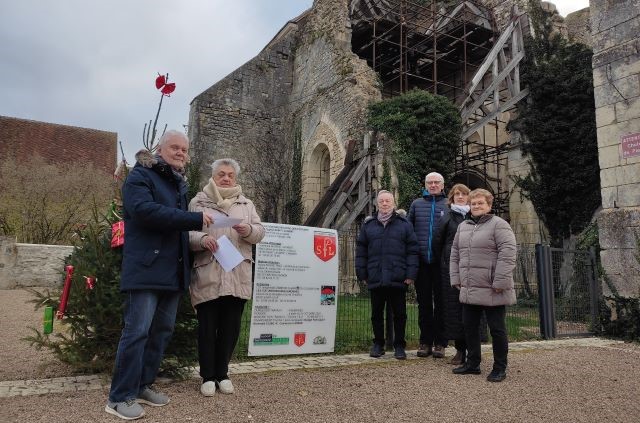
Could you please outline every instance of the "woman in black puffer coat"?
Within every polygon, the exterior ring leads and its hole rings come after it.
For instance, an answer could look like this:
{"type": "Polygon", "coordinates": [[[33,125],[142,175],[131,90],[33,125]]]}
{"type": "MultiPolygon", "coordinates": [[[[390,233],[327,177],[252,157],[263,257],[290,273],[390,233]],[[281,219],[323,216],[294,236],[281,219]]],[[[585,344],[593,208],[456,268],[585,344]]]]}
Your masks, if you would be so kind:
{"type": "Polygon", "coordinates": [[[451,361],[451,364],[459,365],[465,362],[466,356],[466,346],[464,330],[462,320],[462,305],[459,301],[459,290],[451,286],[449,267],[452,244],[459,224],[468,218],[469,209],[468,200],[470,190],[465,184],[456,184],[451,189],[448,196],[450,211],[443,219],[440,224],[434,240],[436,254],[440,255],[442,291],[445,337],[455,342],[456,354],[451,361]]]}

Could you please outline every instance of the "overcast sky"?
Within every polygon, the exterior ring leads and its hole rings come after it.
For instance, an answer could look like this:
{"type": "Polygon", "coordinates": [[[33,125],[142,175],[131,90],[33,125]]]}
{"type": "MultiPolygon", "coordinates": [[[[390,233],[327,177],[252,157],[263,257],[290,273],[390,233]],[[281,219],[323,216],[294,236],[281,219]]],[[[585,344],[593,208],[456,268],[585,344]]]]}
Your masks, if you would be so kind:
{"type": "MultiPolygon", "coordinates": [[[[188,122],[189,104],[194,97],[257,54],[287,21],[295,17],[312,5],[313,0],[185,0],[181,2],[165,0],[113,0],[107,1],[69,0],[1,0],[0,13],[0,115],[117,132],[127,159],[131,164],[135,152],[142,147],[143,124],[154,118],[160,96],[153,83],[158,73],[169,73],[169,80],[176,83],[177,88],[170,98],[165,98],[158,124],[181,130],[188,122]]],[[[555,0],[561,15],[589,6],[588,0],[555,0]]]]}

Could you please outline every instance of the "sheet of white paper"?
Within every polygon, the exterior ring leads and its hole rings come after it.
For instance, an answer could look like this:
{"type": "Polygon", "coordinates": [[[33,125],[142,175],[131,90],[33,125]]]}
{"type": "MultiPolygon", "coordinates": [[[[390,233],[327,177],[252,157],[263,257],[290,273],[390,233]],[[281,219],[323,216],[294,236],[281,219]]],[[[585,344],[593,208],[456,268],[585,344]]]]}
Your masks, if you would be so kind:
{"type": "Polygon", "coordinates": [[[216,214],[213,216],[214,222],[212,225],[213,228],[218,228],[231,227],[242,222],[242,218],[233,218],[220,214],[216,214]]]}
{"type": "Polygon", "coordinates": [[[218,249],[213,255],[225,271],[225,272],[229,272],[235,268],[239,264],[245,259],[242,255],[231,242],[226,235],[224,235],[218,239],[217,238],[218,249]]]}

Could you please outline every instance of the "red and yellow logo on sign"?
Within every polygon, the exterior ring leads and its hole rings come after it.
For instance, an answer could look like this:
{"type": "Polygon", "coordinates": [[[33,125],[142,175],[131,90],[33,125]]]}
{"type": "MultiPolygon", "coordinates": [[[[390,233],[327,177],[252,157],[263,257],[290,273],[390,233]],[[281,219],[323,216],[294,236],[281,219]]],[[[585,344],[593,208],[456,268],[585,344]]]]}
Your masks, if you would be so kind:
{"type": "Polygon", "coordinates": [[[332,259],[336,255],[337,251],[337,244],[336,237],[337,236],[323,233],[314,233],[314,252],[317,257],[326,262],[332,259]]]}

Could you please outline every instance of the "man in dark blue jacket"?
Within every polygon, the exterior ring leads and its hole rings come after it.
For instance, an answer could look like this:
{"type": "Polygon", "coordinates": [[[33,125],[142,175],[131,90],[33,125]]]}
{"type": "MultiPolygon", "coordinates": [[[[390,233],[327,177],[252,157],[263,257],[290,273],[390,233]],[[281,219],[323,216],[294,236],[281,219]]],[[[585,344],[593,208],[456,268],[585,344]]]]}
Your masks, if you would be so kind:
{"type": "Polygon", "coordinates": [[[405,217],[395,212],[393,195],[389,191],[381,190],[377,196],[378,214],[366,218],[357,240],[356,257],[356,272],[358,279],[365,282],[370,292],[372,311],[371,319],[374,333],[373,345],[370,352],[370,357],[379,357],[384,354],[384,315],[385,303],[390,307],[393,313],[394,335],[394,358],[399,359],[406,359],[405,327],[407,318],[406,309],[406,294],[407,286],[413,283],[418,273],[418,244],[413,228],[405,217]]]}
{"type": "Polygon", "coordinates": [[[415,200],[411,204],[408,216],[408,220],[413,224],[419,245],[420,262],[418,276],[415,284],[418,307],[418,317],[420,332],[420,343],[417,353],[418,357],[426,357],[432,354],[436,358],[443,358],[448,341],[445,337],[444,329],[439,260],[435,247],[434,240],[441,220],[448,212],[447,199],[444,193],[444,177],[435,171],[426,175],[425,180],[426,190],[423,190],[423,197],[415,200]]]}
{"type": "Polygon", "coordinates": [[[121,278],[121,290],[124,294],[124,326],[118,346],[108,403],[105,407],[106,412],[128,420],[140,418],[145,414],[139,403],[162,407],[169,402],[169,398],[152,387],[165,349],[173,332],[178,305],[182,294],[188,288],[190,277],[188,230],[199,230],[213,222],[211,217],[201,212],[187,212],[187,186],[183,174],[188,152],[188,139],[182,132],[171,130],[162,135],[155,156],[145,150],[136,155],[138,162],[128,176],[123,187],[125,238],[121,278]]]}

